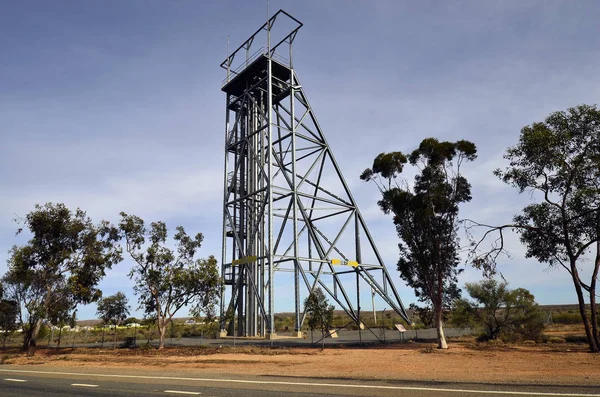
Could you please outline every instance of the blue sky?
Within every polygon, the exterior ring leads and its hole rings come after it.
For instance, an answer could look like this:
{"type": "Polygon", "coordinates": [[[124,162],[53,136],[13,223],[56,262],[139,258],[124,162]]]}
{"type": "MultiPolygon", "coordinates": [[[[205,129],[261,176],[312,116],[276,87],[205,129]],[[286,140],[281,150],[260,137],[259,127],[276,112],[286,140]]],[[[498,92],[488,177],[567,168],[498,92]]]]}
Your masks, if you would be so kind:
{"type": "MultiPolygon", "coordinates": [[[[224,111],[224,96],[219,87],[224,76],[218,65],[226,56],[227,35],[235,48],[266,20],[266,1],[33,1],[3,2],[0,20],[0,271],[4,272],[9,247],[26,242],[26,236],[15,237],[14,215],[24,216],[36,203],[59,202],[86,210],[93,219],[117,221],[120,210],[136,214],[149,221],[162,219],[172,228],[181,223],[191,234],[200,231],[206,236],[201,256],[220,253],[224,111]]],[[[469,139],[478,145],[480,158],[465,171],[473,186],[473,201],[465,206],[461,215],[490,223],[505,223],[531,198],[501,184],[491,172],[505,164],[502,155],[506,147],[516,143],[522,126],[544,119],[549,113],[583,103],[598,104],[600,55],[600,3],[593,1],[453,1],[270,1],[270,10],[284,9],[305,23],[294,45],[294,65],[324,132],[390,269],[397,262],[397,240],[391,220],[379,212],[375,187],[360,183],[358,176],[379,152],[391,150],[411,151],[423,138],[431,136],[446,140],[469,139]]],[[[508,241],[512,256],[500,262],[499,268],[513,287],[529,288],[541,304],[576,302],[567,273],[523,258],[524,250],[514,235],[508,241]]],[[[122,289],[135,303],[128,274],[129,260],[112,269],[101,286],[107,296],[122,289]]],[[[416,300],[393,271],[405,305],[416,300]]],[[[292,310],[291,298],[282,290],[280,310],[292,310]]],[[[468,268],[460,282],[479,280],[480,274],[468,268]]],[[[95,305],[80,309],[80,318],[94,318],[95,305]]]]}

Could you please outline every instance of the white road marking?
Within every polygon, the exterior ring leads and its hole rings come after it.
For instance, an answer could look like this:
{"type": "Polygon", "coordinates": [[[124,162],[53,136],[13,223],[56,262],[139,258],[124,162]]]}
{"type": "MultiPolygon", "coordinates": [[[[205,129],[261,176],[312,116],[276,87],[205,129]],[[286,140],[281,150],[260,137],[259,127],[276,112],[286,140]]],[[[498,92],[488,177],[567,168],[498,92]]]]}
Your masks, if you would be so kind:
{"type": "Polygon", "coordinates": [[[17,382],[27,382],[27,380],[17,379],[7,378],[3,380],[6,380],[4,381],[17,382]]]}
{"type": "Polygon", "coordinates": [[[198,392],[182,391],[170,390],[166,390],[163,392],[167,393],[178,394],[195,395],[199,395],[202,393],[198,392]]]}
{"type": "Polygon", "coordinates": [[[64,372],[0,369],[0,372],[19,373],[74,376],[109,378],[134,379],[167,380],[192,381],[201,382],[226,383],[295,386],[304,386],[342,388],[367,389],[400,390],[445,392],[450,393],[473,393],[499,395],[551,396],[566,397],[600,397],[600,394],[574,393],[531,392],[486,390],[464,389],[441,388],[398,386],[372,385],[329,383],[294,382],[274,381],[238,380],[240,379],[220,379],[156,376],[126,375],[64,372]]]}
{"type": "Polygon", "coordinates": [[[75,384],[71,384],[71,386],[78,387],[87,387],[94,388],[99,386],[97,385],[87,384],[83,384],[73,383],[75,384]]]}

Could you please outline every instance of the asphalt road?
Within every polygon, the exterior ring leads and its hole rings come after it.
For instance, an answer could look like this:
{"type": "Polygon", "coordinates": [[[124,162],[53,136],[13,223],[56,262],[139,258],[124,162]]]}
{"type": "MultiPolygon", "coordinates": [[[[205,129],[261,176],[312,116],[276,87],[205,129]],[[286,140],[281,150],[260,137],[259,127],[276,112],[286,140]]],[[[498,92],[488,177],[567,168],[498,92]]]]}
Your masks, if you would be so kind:
{"type": "Polygon", "coordinates": [[[12,366],[0,367],[0,397],[35,397],[82,396],[100,397],[161,396],[245,396],[253,397],[266,396],[383,396],[429,397],[436,396],[573,396],[600,397],[600,387],[575,387],[532,385],[500,385],[402,382],[370,381],[359,381],[347,379],[318,379],[291,377],[287,378],[266,376],[252,377],[208,376],[202,373],[194,372],[149,373],[137,370],[107,370],[99,368],[83,368],[60,370],[55,367],[31,366],[12,366]]]}

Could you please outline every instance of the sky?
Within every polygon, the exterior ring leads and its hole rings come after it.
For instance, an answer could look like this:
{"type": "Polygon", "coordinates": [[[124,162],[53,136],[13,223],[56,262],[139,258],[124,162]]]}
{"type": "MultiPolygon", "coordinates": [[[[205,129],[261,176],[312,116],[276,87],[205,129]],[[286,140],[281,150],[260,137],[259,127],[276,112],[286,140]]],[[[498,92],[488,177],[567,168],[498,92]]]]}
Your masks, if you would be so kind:
{"type": "MultiPolygon", "coordinates": [[[[223,179],[225,96],[219,88],[225,72],[218,66],[227,55],[227,36],[234,49],[267,20],[266,1],[107,0],[103,2],[0,0],[0,274],[5,272],[9,247],[26,243],[27,235],[14,236],[18,226],[12,219],[26,215],[36,203],[62,202],[72,209],[80,207],[96,222],[105,219],[117,223],[121,211],[138,215],[147,221],[164,220],[171,230],[182,224],[189,233],[203,232],[205,239],[199,254],[220,256],[223,179]]],[[[391,219],[378,210],[376,187],[361,182],[358,177],[378,153],[391,150],[412,151],[426,136],[453,141],[466,138],[478,146],[479,159],[463,169],[473,188],[473,200],[461,208],[461,216],[492,224],[506,223],[534,198],[502,184],[491,172],[507,163],[502,157],[507,147],[517,143],[521,127],[543,120],[551,113],[581,104],[598,104],[600,59],[600,3],[595,1],[353,1],[349,0],[301,1],[269,0],[269,11],[284,9],[304,23],[294,44],[294,65],[305,92],[406,305],[416,301],[413,292],[397,277],[398,241],[391,219]]],[[[528,288],[541,304],[576,303],[576,298],[567,273],[524,257],[525,250],[515,235],[508,236],[509,257],[502,258],[497,267],[512,287],[528,288]]],[[[123,290],[129,297],[134,310],[137,305],[128,274],[132,262],[127,260],[110,270],[100,286],[106,296],[123,290]]],[[[278,290],[279,310],[293,310],[292,296],[284,288],[278,290]]],[[[480,280],[481,273],[461,264],[465,269],[458,284],[480,280]]],[[[81,319],[95,318],[95,304],[79,309],[81,319]]]]}

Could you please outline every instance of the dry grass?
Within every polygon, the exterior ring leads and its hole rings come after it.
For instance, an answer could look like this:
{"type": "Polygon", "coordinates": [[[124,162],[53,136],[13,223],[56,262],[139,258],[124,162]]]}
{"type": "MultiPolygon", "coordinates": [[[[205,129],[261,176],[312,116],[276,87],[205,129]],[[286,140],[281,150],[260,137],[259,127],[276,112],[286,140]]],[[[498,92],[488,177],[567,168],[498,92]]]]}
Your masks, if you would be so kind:
{"type": "Polygon", "coordinates": [[[226,373],[233,375],[265,375],[334,378],[445,381],[460,382],[513,383],[600,385],[600,355],[587,353],[585,345],[577,344],[501,344],[477,343],[469,338],[451,342],[449,351],[436,350],[431,344],[411,343],[360,348],[329,348],[323,352],[313,348],[206,347],[167,348],[161,351],[153,349],[68,349],[54,350],[40,349],[34,358],[28,358],[16,351],[5,353],[2,361],[6,364],[31,365],[47,365],[59,367],[118,368],[142,368],[147,371],[159,371],[170,370],[197,374],[226,373]]]}

